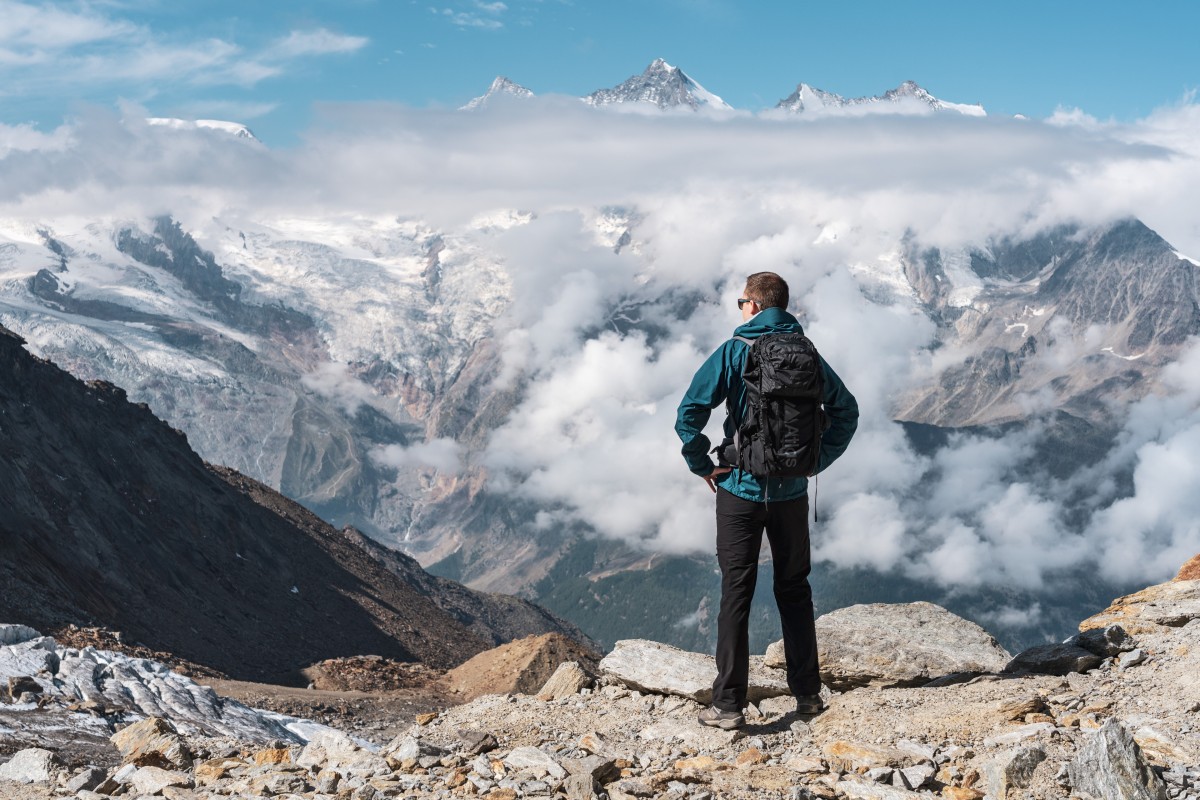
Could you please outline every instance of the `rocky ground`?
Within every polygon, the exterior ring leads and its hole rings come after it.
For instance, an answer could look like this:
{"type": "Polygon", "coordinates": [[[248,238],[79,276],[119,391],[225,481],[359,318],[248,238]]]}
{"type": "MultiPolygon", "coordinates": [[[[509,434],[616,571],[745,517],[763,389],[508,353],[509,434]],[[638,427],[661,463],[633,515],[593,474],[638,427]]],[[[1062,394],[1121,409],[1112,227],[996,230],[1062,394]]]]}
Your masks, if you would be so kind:
{"type": "Polygon", "coordinates": [[[1105,612],[1082,623],[1078,638],[1009,657],[982,630],[926,604],[874,607],[822,623],[822,674],[845,691],[827,692],[827,709],[818,716],[797,716],[769,656],[757,664],[745,726],[730,732],[697,725],[713,669],[711,659],[649,642],[624,642],[597,665],[567,660],[550,674],[553,647],[533,636],[470,672],[510,687],[463,703],[443,689],[392,689],[378,692],[289,689],[217,682],[220,692],[289,716],[267,716],[284,735],[233,736],[178,719],[178,703],[161,703],[162,715],[128,714],[118,722],[45,700],[0,706],[0,740],[13,757],[0,767],[0,796],[8,798],[219,798],[282,797],[292,800],[372,800],[389,797],[532,797],[703,800],[719,797],[1003,800],[1007,798],[1200,798],[1200,579],[1179,579],[1118,600],[1105,612]],[[71,749],[52,730],[68,725],[75,742],[90,738],[90,746],[71,749]],[[315,718],[326,726],[300,724],[291,717],[315,718]],[[538,690],[514,690],[537,679],[538,690]]]}

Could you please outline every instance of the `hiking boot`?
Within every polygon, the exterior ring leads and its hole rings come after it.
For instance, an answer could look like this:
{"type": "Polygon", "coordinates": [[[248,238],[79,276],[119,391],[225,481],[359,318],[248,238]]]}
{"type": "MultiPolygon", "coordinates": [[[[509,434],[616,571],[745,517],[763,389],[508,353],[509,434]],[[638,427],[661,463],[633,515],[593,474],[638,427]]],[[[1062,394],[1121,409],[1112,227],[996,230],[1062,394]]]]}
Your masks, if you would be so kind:
{"type": "Polygon", "coordinates": [[[738,711],[726,711],[710,706],[699,713],[698,720],[701,724],[726,730],[740,728],[744,723],[744,716],[738,711]]]}
{"type": "Polygon", "coordinates": [[[826,709],[819,694],[812,695],[801,695],[796,698],[796,713],[801,715],[814,716],[819,714],[826,709]]]}

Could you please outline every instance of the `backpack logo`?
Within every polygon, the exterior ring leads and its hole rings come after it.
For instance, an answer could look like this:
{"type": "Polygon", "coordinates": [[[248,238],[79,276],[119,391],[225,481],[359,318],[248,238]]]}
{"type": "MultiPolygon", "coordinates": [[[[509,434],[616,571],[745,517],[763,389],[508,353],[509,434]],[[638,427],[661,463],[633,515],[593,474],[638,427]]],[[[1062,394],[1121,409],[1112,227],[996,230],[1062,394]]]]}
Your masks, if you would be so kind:
{"type": "Polygon", "coordinates": [[[821,437],[828,424],[822,405],[824,383],[820,358],[815,347],[807,337],[799,333],[765,334],[753,340],[734,337],[750,345],[742,375],[745,384],[746,404],[743,418],[738,421],[733,444],[721,448],[723,460],[759,478],[776,477],[806,477],[815,473],[819,460],[821,437]]]}

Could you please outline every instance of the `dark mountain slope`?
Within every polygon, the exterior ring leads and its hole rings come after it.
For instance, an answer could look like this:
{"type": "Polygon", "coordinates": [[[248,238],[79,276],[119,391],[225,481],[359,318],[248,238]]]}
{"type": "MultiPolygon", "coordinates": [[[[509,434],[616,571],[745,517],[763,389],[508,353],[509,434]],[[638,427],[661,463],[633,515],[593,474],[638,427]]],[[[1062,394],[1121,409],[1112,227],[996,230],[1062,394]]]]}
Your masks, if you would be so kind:
{"type": "Polygon", "coordinates": [[[391,564],[353,532],[341,533],[298,505],[234,471],[209,466],[189,449],[185,436],[154,417],[146,406],[129,404],[123,390],[103,382],[84,383],[24,351],[21,339],[0,327],[0,615],[0,619],[50,629],[67,623],[101,625],[122,631],[127,639],[212,667],[239,679],[287,681],[302,667],[325,658],[370,653],[445,669],[496,643],[498,634],[486,624],[488,614],[504,619],[503,609],[516,602],[523,614],[503,631],[514,636],[553,630],[578,633],[541,611],[509,599],[485,614],[488,598],[478,595],[476,614],[464,623],[462,607],[462,597],[441,597],[438,581],[408,582],[418,569],[397,553],[391,564]]]}

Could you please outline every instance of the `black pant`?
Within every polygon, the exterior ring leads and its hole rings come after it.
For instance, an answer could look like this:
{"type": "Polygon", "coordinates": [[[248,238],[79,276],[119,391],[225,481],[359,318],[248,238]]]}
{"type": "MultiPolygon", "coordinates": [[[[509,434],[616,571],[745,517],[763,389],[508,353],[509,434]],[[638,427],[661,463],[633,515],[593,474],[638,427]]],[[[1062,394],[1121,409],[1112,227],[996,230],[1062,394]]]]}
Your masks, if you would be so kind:
{"type": "Polygon", "coordinates": [[[717,532],[717,556],[722,575],[722,591],[718,624],[716,659],[718,674],[713,686],[713,705],[722,710],[739,712],[746,704],[749,662],[748,629],[750,610],[757,580],[757,565],[764,528],[771,548],[774,570],[774,593],[780,614],[787,665],[787,683],[795,696],[817,694],[820,689],[813,603],[808,578],[811,569],[807,496],[787,501],[764,503],[745,500],[718,488],[716,506],[717,532]]]}

